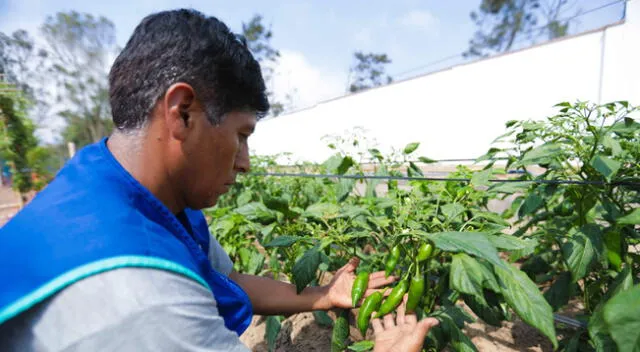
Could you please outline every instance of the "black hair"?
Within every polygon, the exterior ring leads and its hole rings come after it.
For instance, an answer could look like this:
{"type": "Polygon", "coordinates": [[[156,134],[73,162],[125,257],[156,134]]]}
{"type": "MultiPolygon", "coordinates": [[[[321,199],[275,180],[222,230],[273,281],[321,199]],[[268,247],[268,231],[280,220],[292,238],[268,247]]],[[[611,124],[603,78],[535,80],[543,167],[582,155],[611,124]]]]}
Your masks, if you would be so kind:
{"type": "Polygon", "coordinates": [[[251,54],[244,40],[230,31],[226,25],[214,17],[208,17],[193,9],[180,9],[152,14],[144,18],[136,28],[125,46],[116,59],[109,73],[109,93],[114,125],[121,130],[135,129],[143,126],[157,102],[172,84],[183,82],[191,85],[204,106],[209,119],[214,124],[219,123],[223,115],[232,111],[246,110],[255,111],[259,119],[270,110],[264,81],[259,64],[251,54]]]}

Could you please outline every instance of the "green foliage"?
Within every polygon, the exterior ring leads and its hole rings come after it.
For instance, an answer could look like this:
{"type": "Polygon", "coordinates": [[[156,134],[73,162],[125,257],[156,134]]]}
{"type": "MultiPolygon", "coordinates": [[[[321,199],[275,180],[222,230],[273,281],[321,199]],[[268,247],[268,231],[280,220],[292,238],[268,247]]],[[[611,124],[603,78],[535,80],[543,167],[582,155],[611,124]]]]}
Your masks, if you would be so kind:
{"type": "Polygon", "coordinates": [[[2,130],[2,138],[1,151],[3,159],[10,163],[13,183],[13,188],[19,193],[24,194],[32,189],[31,172],[29,166],[28,153],[37,146],[37,141],[33,134],[34,127],[30,120],[26,118],[24,113],[28,103],[26,99],[18,92],[13,94],[0,93],[0,122],[2,130]]]}
{"type": "MultiPolygon", "coordinates": [[[[310,285],[319,285],[325,272],[335,271],[355,255],[361,259],[360,267],[370,272],[384,270],[390,248],[398,244],[402,254],[390,270],[405,279],[415,275],[439,278],[425,283],[425,293],[415,308],[419,316],[433,315],[451,322],[430,342],[439,346],[451,345],[458,349],[474,349],[473,344],[461,331],[466,319],[447,297],[458,296],[493,324],[499,324],[509,316],[507,310],[512,309],[556,343],[550,306],[528,276],[500,258],[498,250],[513,252],[531,250],[538,244],[535,240],[515,238],[500,232],[510,226],[503,218],[488,211],[486,207],[493,194],[468,183],[455,181],[442,182],[412,181],[403,186],[397,181],[329,179],[288,177],[284,178],[244,175],[213,209],[206,210],[211,219],[210,230],[230,255],[237,271],[244,272],[255,269],[245,265],[246,250],[265,254],[264,267],[254,272],[294,283],[298,292],[310,285]],[[418,248],[426,241],[432,242],[436,248],[429,260],[417,261],[418,248]],[[368,191],[374,182],[381,191],[377,194],[368,191]]],[[[359,161],[364,155],[344,153],[340,151],[321,164],[304,164],[286,167],[277,165],[274,157],[253,157],[253,169],[257,174],[269,171],[343,174],[357,177],[365,172],[359,161]]],[[[414,175],[421,171],[417,165],[410,167],[419,144],[409,142],[396,156],[386,156],[377,151],[370,153],[376,159],[376,173],[386,175],[414,175]]],[[[471,178],[477,173],[461,165],[450,178],[471,178]]],[[[364,342],[355,348],[370,346],[364,342]]],[[[333,150],[343,150],[334,143],[333,150]]]]}
{"type": "MultiPolygon", "coordinates": [[[[557,105],[558,113],[543,121],[511,121],[508,125],[508,132],[495,141],[509,146],[501,149],[493,148],[482,159],[507,158],[507,167],[522,170],[521,180],[540,180],[544,183],[531,184],[516,194],[514,205],[517,212],[510,209],[502,215],[508,217],[517,214],[515,236],[536,240],[538,245],[521,268],[539,284],[552,284],[544,296],[556,311],[563,308],[571,299],[578,298],[584,303],[585,313],[590,319],[590,343],[598,350],[610,350],[611,336],[598,320],[602,318],[602,307],[628,278],[637,278],[640,273],[640,257],[630,249],[640,244],[636,226],[640,221],[637,205],[640,200],[640,188],[636,185],[640,179],[640,125],[636,120],[639,110],[625,102],[615,102],[599,105],[580,102],[573,104],[564,102],[557,105]],[[548,183],[563,180],[581,182],[585,184],[558,184],[548,183]]],[[[503,195],[512,193],[494,188],[494,192],[503,195]]]]}

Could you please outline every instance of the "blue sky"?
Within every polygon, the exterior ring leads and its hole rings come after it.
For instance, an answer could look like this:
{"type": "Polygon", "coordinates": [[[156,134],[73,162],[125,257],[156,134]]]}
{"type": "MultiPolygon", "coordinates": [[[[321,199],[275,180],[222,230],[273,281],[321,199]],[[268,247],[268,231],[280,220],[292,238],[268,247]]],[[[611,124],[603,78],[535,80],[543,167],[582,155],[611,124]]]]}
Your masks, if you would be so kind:
{"type": "MultiPolygon", "coordinates": [[[[255,14],[262,14],[266,22],[271,24],[274,35],[272,43],[283,55],[274,88],[279,95],[295,89],[295,107],[300,108],[318,101],[344,94],[347,85],[348,71],[354,50],[386,52],[393,61],[387,70],[396,80],[459,63],[461,59],[450,60],[420,69],[415,69],[435,61],[465,51],[475,28],[468,14],[479,6],[480,0],[459,0],[453,1],[431,0],[352,0],[262,1],[252,0],[220,1],[128,0],[92,1],[78,0],[53,1],[41,0],[0,0],[0,31],[7,33],[23,27],[33,34],[46,17],[60,11],[74,10],[108,17],[116,26],[118,43],[123,46],[137,23],[147,14],[161,10],[182,7],[190,7],[220,18],[234,30],[239,32],[242,21],[247,21],[255,14]],[[411,73],[398,75],[407,71],[411,73]]],[[[583,30],[601,26],[620,18],[624,4],[620,3],[580,18],[574,30],[583,30]]],[[[588,10],[615,0],[578,0],[581,10],[588,10]]]]}

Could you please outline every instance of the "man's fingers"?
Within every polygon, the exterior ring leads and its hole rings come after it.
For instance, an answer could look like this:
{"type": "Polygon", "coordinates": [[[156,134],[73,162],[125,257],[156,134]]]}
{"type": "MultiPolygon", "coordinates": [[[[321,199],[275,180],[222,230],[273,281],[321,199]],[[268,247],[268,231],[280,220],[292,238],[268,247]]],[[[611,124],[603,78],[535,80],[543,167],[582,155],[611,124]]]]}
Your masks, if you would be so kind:
{"type": "Polygon", "coordinates": [[[368,287],[371,288],[376,288],[391,284],[397,280],[397,278],[393,276],[390,276],[387,278],[384,277],[384,271],[382,276],[374,277],[373,278],[370,274],[368,287]]]}
{"type": "Polygon", "coordinates": [[[431,328],[436,326],[440,323],[437,319],[433,318],[425,318],[418,323],[415,330],[416,334],[420,335],[421,336],[425,336],[431,328]]]}
{"type": "MultiPolygon", "coordinates": [[[[381,320],[378,318],[371,320],[371,324],[376,335],[383,332],[384,330],[381,320]]],[[[374,312],[373,315],[377,314],[377,312],[374,312]]]]}
{"type": "Polygon", "coordinates": [[[397,310],[396,323],[399,325],[403,325],[405,322],[405,318],[406,304],[408,297],[407,293],[403,296],[403,300],[402,303],[398,306],[397,310]]]}
{"type": "Polygon", "coordinates": [[[385,329],[390,329],[394,327],[395,325],[394,319],[392,313],[388,314],[383,317],[384,325],[385,329]]]}
{"type": "Polygon", "coordinates": [[[343,267],[345,271],[350,272],[354,272],[359,264],[359,258],[355,257],[353,258],[351,258],[347,264],[343,267]]]}
{"type": "Polygon", "coordinates": [[[415,326],[417,323],[417,316],[414,314],[413,313],[405,315],[405,324],[408,325],[415,326]]]}
{"type": "Polygon", "coordinates": [[[376,271],[378,272],[371,273],[370,276],[370,280],[379,279],[379,278],[386,279],[392,279],[395,281],[399,278],[391,274],[388,278],[385,278],[385,271],[376,271]]]}

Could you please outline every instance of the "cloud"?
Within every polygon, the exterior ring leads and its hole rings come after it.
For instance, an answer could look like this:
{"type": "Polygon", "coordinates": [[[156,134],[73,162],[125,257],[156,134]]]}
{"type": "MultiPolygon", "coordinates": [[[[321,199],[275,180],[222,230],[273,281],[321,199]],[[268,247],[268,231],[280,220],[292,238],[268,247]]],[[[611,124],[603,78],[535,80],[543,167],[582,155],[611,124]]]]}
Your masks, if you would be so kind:
{"type": "Polygon", "coordinates": [[[299,109],[311,106],[321,101],[336,97],[344,94],[346,78],[345,74],[336,73],[311,64],[303,54],[299,52],[285,49],[280,51],[281,55],[278,65],[275,67],[274,76],[270,87],[274,92],[276,99],[280,101],[287,101],[286,95],[291,94],[292,98],[288,110],[294,109],[299,109]]]}
{"type": "Polygon", "coordinates": [[[408,27],[415,30],[416,29],[426,32],[433,33],[437,32],[439,24],[439,19],[430,12],[425,10],[414,10],[409,12],[404,15],[399,19],[399,23],[403,26],[408,27]]]}
{"type": "Polygon", "coordinates": [[[372,31],[371,29],[366,27],[361,27],[354,35],[354,39],[358,44],[360,46],[368,46],[372,44],[373,42],[373,36],[372,31]]]}

